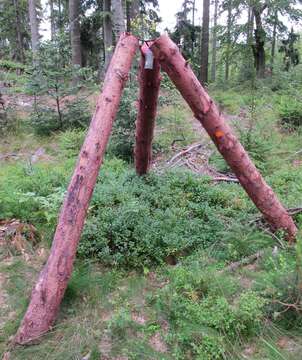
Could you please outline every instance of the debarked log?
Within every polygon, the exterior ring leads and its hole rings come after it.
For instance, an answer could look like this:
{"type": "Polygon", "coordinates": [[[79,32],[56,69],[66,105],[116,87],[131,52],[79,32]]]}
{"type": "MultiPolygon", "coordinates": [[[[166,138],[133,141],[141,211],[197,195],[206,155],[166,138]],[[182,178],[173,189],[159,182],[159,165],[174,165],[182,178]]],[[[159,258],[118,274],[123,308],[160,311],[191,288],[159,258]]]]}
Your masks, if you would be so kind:
{"type": "Polygon", "coordinates": [[[296,225],[273,191],[267,184],[251,160],[241,144],[211,98],[209,96],[196,77],[187,61],[182,56],[176,44],[166,35],[163,35],[155,40],[151,48],[154,55],[159,61],[162,68],[168,75],[189,105],[195,116],[201,123],[215,144],[218,150],[232,169],[241,184],[251,199],[264,216],[273,229],[284,229],[286,232],[290,241],[295,238],[297,231],[296,225]]]}
{"type": "Polygon", "coordinates": [[[104,81],[102,92],[99,96],[94,114],[84,143],[80,152],[77,164],[70,182],[64,202],[61,209],[49,257],[32,291],[30,303],[13,342],[19,344],[28,344],[39,338],[51,328],[55,321],[72,271],[78,243],[80,238],[89,204],[98,175],[120,101],[121,95],[129,74],[133,58],[138,47],[138,41],[134,36],[127,34],[122,34],[118,42],[104,81]]]}

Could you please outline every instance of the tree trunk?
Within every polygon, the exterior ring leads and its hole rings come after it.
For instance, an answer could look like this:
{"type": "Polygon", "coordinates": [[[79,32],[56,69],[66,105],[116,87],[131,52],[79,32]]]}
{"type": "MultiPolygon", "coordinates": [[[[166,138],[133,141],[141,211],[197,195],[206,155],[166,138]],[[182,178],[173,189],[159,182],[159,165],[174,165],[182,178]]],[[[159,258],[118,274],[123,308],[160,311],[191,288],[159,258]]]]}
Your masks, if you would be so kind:
{"type": "Polygon", "coordinates": [[[214,82],[215,82],[216,78],[216,72],[217,52],[217,30],[218,10],[218,4],[219,0],[215,0],[214,7],[214,18],[212,34],[213,38],[212,39],[212,55],[211,74],[211,81],[214,82]]]}
{"type": "Polygon", "coordinates": [[[126,30],[127,32],[131,32],[131,5],[130,1],[128,1],[126,0],[126,30]]]}
{"type": "Polygon", "coordinates": [[[192,35],[191,37],[192,41],[192,45],[191,49],[192,53],[192,56],[194,56],[194,53],[196,40],[195,21],[195,13],[196,9],[195,6],[196,4],[196,0],[193,0],[192,3],[192,35]]]}
{"type": "Polygon", "coordinates": [[[58,27],[61,32],[63,29],[63,24],[62,9],[62,5],[61,0],[58,0],[58,27]]]}
{"type": "Polygon", "coordinates": [[[228,0],[228,7],[227,26],[227,45],[226,49],[225,66],[225,80],[227,81],[229,80],[230,60],[231,40],[231,36],[232,16],[232,0],[228,0]]]}
{"type": "Polygon", "coordinates": [[[192,3],[192,26],[195,27],[195,17],[196,7],[195,9],[196,4],[196,0],[193,0],[192,3]]]}
{"type": "Polygon", "coordinates": [[[140,0],[133,0],[131,1],[130,12],[130,17],[131,21],[135,19],[139,14],[140,8],[140,0]]]}
{"type": "Polygon", "coordinates": [[[191,108],[195,116],[202,124],[215,144],[218,150],[235,173],[239,181],[249,196],[257,207],[262,213],[273,229],[284,229],[288,235],[288,239],[294,239],[297,229],[292,219],[281,204],[272,190],[265,182],[240,143],[214,103],[199,82],[188,64],[182,56],[177,47],[168,36],[163,35],[155,41],[151,48],[156,58],[158,58],[161,66],[167,73],[171,79],[191,108]]]}
{"type": "Polygon", "coordinates": [[[15,21],[16,41],[16,60],[23,63],[25,62],[25,58],[23,46],[23,37],[21,29],[21,22],[19,4],[19,0],[13,0],[15,15],[15,21]]]}
{"type": "Polygon", "coordinates": [[[121,34],[126,31],[125,24],[125,20],[124,11],[123,7],[122,0],[112,0],[111,3],[112,3],[113,23],[113,30],[115,35],[115,39],[118,39],[121,34]]]}
{"type": "Polygon", "coordinates": [[[273,71],[274,64],[275,52],[276,42],[277,30],[278,14],[277,9],[274,13],[274,19],[273,32],[272,39],[271,56],[271,62],[270,60],[271,66],[271,71],[273,71]]]}
{"type": "Polygon", "coordinates": [[[209,40],[209,17],[210,1],[208,0],[203,0],[203,11],[202,28],[201,49],[201,60],[200,79],[202,83],[202,84],[206,85],[208,82],[208,62],[209,40]]]}
{"type": "Polygon", "coordinates": [[[252,42],[254,27],[254,17],[251,1],[249,2],[248,11],[248,15],[247,32],[247,40],[246,42],[248,46],[251,46],[252,42]]]}
{"type": "Polygon", "coordinates": [[[139,107],[136,125],[136,135],[135,158],[135,165],[137,174],[142,175],[146,174],[149,168],[152,158],[152,144],[155,121],[160,83],[160,68],[158,60],[153,59],[153,69],[145,69],[146,58],[147,46],[143,44],[140,64],[139,77],[140,90],[139,99],[139,107]]]}
{"type": "Polygon", "coordinates": [[[262,24],[261,15],[265,8],[265,7],[259,10],[260,9],[254,7],[253,10],[256,25],[255,34],[255,43],[253,46],[253,52],[256,71],[259,78],[264,78],[265,76],[265,62],[266,64],[265,55],[265,47],[264,49],[265,41],[265,32],[262,26],[262,24]]]}
{"type": "Polygon", "coordinates": [[[105,13],[105,15],[103,19],[104,43],[105,58],[104,71],[103,73],[105,74],[109,65],[112,56],[113,50],[113,39],[111,13],[111,0],[104,0],[103,3],[103,10],[105,13]]]}
{"type": "Polygon", "coordinates": [[[37,55],[37,54],[39,47],[39,27],[37,15],[36,5],[36,1],[34,0],[28,0],[29,18],[30,22],[31,34],[31,39],[32,49],[34,60],[37,55]]]}
{"type": "MultiPolygon", "coordinates": [[[[82,63],[81,44],[80,32],[79,13],[79,0],[69,0],[68,4],[69,8],[69,21],[71,41],[72,59],[72,65],[75,67],[81,67],[82,63]]],[[[73,80],[74,84],[76,84],[78,80],[78,77],[75,73],[73,80]]]]}
{"type": "Polygon", "coordinates": [[[50,16],[51,32],[51,40],[53,41],[55,37],[56,31],[55,21],[54,12],[54,5],[53,0],[49,0],[50,12],[50,16]]]}
{"type": "Polygon", "coordinates": [[[132,61],[138,46],[138,40],[131,35],[123,34],[118,43],[105,79],[102,93],[99,97],[94,114],[73,175],[68,188],[66,197],[61,210],[49,258],[44,268],[41,272],[38,281],[33,289],[30,303],[15,338],[15,343],[22,344],[27,344],[39,338],[51,328],[57,316],[62,299],[71,275],[77,247],[83,227],[89,203],[99,172],[105,150],[111,131],[114,119],[117,112],[123,88],[127,80],[132,61]]]}

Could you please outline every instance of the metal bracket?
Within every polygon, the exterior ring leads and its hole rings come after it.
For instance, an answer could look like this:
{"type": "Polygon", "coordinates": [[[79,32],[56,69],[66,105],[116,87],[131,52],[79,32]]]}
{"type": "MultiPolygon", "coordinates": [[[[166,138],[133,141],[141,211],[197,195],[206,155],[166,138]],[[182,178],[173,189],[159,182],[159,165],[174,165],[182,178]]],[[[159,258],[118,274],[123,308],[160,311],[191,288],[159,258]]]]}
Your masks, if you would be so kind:
{"type": "Polygon", "coordinates": [[[146,50],[145,59],[145,64],[144,69],[150,69],[152,70],[154,66],[154,57],[153,53],[149,47],[147,51],[146,50]]]}

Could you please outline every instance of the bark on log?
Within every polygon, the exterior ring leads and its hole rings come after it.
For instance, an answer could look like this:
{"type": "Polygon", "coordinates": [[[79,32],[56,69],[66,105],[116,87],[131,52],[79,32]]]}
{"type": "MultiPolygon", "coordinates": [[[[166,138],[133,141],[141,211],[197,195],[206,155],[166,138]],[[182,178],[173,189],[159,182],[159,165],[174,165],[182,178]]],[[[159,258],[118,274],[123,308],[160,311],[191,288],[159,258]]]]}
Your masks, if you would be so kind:
{"type": "Polygon", "coordinates": [[[153,69],[145,69],[145,63],[146,61],[145,54],[147,50],[145,44],[141,49],[142,51],[140,64],[139,79],[140,89],[138,114],[136,124],[136,134],[135,157],[135,165],[137,174],[142,175],[146,174],[150,165],[152,157],[152,145],[158,98],[160,83],[160,66],[158,60],[154,60],[153,65],[153,69]]]}
{"type": "Polygon", "coordinates": [[[167,35],[163,35],[153,43],[151,49],[157,59],[158,57],[161,66],[167,73],[171,79],[191,108],[195,116],[202,124],[214,142],[217,148],[236,175],[239,181],[249,196],[271,226],[275,229],[283,229],[287,232],[289,240],[295,239],[297,229],[293,220],[277,198],[273,191],[266,183],[250,159],[248,155],[219,111],[217,107],[197,79],[190,67],[181,54],[178,48],[167,35]]]}
{"type": "Polygon", "coordinates": [[[22,344],[27,344],[38,338],[49,330],[55,321],[72,269],[77,247],[83,227],[90,199],[92,195],[108,140],[111,132],[112,126],[119,104],[122,91],[127,80],[132,61],[138,45],[138,41],[133,35],[122,34],[118,43],[109,67],[101,95],[99,97],[94,114],[73,175],[62,207],[49,258],[33,289],[30,303],[15,338],[15,343],[22,344]]]}

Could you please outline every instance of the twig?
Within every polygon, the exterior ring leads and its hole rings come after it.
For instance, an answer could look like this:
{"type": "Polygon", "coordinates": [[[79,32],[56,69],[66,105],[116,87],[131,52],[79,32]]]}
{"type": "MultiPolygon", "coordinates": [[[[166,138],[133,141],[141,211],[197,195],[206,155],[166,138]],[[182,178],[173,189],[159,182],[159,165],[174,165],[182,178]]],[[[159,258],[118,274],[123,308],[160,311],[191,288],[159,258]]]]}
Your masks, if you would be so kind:
{"type": "Polygon", "coordinates": [[[242,259],[236,262],[234,262],[229,265],[224,269],[220,271],[220,273],[225,272],[233,272],[239,268],[240,267],[250,264],[254,262],[263,256],[265,252],[264,250],[261,250],[256,253],[242,259]]]}
{"type": "Polygon", "coordinates": [[[300,313],[302,310],[302,306],[299,306],[299,299],[294,303],[285,303],[276,299],[271,301],[273,302],[271,303],[276,303],[285,307],[286,308],[279,313],[279,314],[283,313],[289,310],[289,309],[293,309],[297,312],[300,313]]]}
{"type": "Polygon", "coordinates": [[[286,160],[292,159],[291,158],[296,156],[297,155],[302,154],[302,149],[299,150],[293,153],[288,157],[287,156],[286,160]]]}
{"type": "Polygon", "coordinates": [[[285,247],[281,239],[277,236],[271,231],[267,228],[263,227],[260,227],[262,231],[266,232],[269,235],[275,239],[279,244],[282,249],[285,249],[285,247]]]}
{"type": "Polygon", "coordinates": [[[202,147],[203,146],[205,145],[199,143],[197,144],[195,144],[191,146],[187,149],[180,152],[173,156],[168,162],[168,164],[172,163],[178,158],[192,151],[193,150],[195,150],[202,147]]]}
{"type": "Polygon", "coordinates": [[[8,154],[0,155],[0,160],[7,159],[11,157],[16,157],[23,156],[26,154],[20,153],[12,153],[8,154]]]}
{"type": "Polygon", "coordinates": [[[189,168],[194,172],[195,172],[196,174],[197,170],[194,166],[189,160],[185,159],[184,162],[187,166],[189,168]]]}
{"type": "MultiPolygon", "coordinates": [[[[302,213],[302,207],[297,207],[293,208],[287,208],[287,212],[291,215],[295,215],[301,213],[302,213]]],[[[262,222],[265,222],[265,220],[263,216],[259,216],[255,218],[248,223],[250,224],[262,222]]]]}
{"type": "Polygon", "coordinates": [[[214,177],[212,180],[212,181],[217,182],[230,182],[239,183],[239,180],[235,178],[229,177],[214,177]]]}

